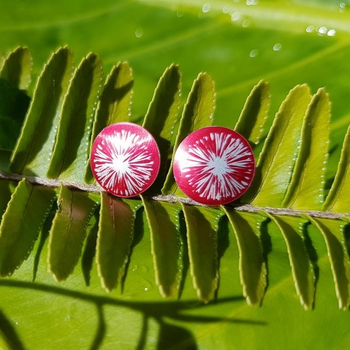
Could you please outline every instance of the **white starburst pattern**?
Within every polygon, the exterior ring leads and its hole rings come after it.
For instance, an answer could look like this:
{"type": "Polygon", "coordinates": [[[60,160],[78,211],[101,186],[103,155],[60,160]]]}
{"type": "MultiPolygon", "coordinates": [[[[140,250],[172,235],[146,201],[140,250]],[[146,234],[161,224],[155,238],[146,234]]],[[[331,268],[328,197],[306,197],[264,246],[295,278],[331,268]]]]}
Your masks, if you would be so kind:
{"type": "Polygon", "coordinates": [[[93,169],[96,178],[100,185],[110,192],[118,196],[129,197],[134,196],[140,193],[148,187],[150,179],[154,170],[154,161],[152,158],[152,153],[148,148],[149,139],[140,136],[130,131],[123,130],[117,131],[103,138],[101,142],[97,144],[95,151],[93,163],[93,169]]]}
{"type": "Polygon", "coordinates": [[[249,185],[252,179],[254,171],[254,158],[249,146],[243,142],[240,138],[236,138],[229,134],[222,132],[212,132],[208,135],[197,140],[194,144],[190,145],[183,160],[182,172],[187,179],[188,183],[199,196],[208,200],[215,200],[219,201],[228,198],[238,198],[246,189],[249,185]]]}

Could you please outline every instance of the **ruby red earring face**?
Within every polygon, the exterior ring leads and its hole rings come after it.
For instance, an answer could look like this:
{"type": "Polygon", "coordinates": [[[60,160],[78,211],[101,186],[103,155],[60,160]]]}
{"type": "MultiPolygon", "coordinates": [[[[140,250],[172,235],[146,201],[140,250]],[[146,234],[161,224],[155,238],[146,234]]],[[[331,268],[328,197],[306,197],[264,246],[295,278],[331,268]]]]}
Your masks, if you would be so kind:
{"type": "Polygon", "coordinates": [[[174,162],[173,171],[175,179],[180,189],[190,198],[199,203],[209,205],[221,205],[229,203],[240,197],[248,188],[252,182],[255,171],[255,162],[253,152],[247,140],[238,133],[228,128],[216,126],[211,126],[197,130],[184,139],[178,148],[175,155],[174,162]]]}
{"type": "Polygon", "coordinates": [[[147,190],[154,182],[158,174],[160,166],[160,153],[155,140],[147,130],[136,124],[124,122],[111,125],[102,130],[93,143],[90,160],[91,169],[96,180],[103,189],[116,196],[121,197],[133,197],[138,195],[147,190]]]}

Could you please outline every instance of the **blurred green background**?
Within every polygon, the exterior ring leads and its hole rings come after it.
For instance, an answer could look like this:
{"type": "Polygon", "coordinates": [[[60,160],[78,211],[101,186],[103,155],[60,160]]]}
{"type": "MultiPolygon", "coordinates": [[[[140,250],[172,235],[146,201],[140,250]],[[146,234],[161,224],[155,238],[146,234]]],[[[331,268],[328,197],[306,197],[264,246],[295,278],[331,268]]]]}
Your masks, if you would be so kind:
{"type": "MultiPolygon", "coordinates": [[[[92,50],[104,60],[105,74],[119,61],[128,61],[133,69],[135,78],[134,99],[132,110],[134,120],[145,114],[158,80],[166,67],[173,63],[179,64],[183,75],[183,100],[187,96],[193,80],[201,70],[208,72],[216,82],[217,102],[214,124],[233,126],[252,87],[262,78],[270,83],[272,99],[269,117],[270,122],[289,90],[297,84],[308,83],[315,93],[319,87],[325,87],[332,102],[331,149],[330,172],[336,168],[342,141],[350,120],[350,1],[316,0],[303,1],[265,0],[184,1],[84,0],[65,0],[52,2],[41,0],[0,0],[0,50],[5,54],[19,45],[29,46],[33,56],[33,81],[29,90],[31,95],[37,76],[52,52],[62,45],[68,45],[75,54],[76,64],[92,50]]],[[[219,297],[228,299],[205,307],[195,301],[196,297],[188,277],[183,297],[185,301],[163,302],[154,284],[149,242],[144,239],[134,250],[123,295],[118,291],[107,296],[100,286],[94,271],[90,288],[85,286],[80,268],[76,268],[75,274],[63,285],[58,285],[46,271],[44,252],[38,278],[38,284],[29,285],[34,256],[30,258],[12,279],[3,279],[0,284],[0,331],[3,335],[0,345],[5,349],[60,349],[140,349],[144,348],[175,349],[296,349],[343,349],[349,341],[349,314],[338,311],[332,278],[324,243],[315,238],[323,274],[319,282],[316,309],[310,313],[303,310],[294,291],[285,246],[280,235],[273,238],[273,251],[270,258],[270,286],[262,308],[249,308],[243,299],[238,277],[237,247],[233,244],[222,259],[219,297]],[[20,343],[5,339],[12,332],[19,335],[20,343]],[[114,297],[123,299],[126,303],[120,306],[114,297]],[[149,303],[135,305],[135,300],[149,303]],[[190,344],[195,337],[197,345],[190,344]]]]}

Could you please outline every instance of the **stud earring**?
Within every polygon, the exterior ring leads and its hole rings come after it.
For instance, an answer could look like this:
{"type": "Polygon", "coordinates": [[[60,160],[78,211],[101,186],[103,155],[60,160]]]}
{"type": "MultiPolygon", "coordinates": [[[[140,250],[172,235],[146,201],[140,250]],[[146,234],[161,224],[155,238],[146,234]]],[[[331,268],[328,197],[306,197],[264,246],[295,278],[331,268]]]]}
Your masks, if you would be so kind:
{"type": "Polygon", "coordinates": [[[156,142],[150,133],[142,127],[136,124],[125,122],[121,122],[109,126],[103,129],[98,135],[94,141],[92,147],[90,161],[92,172],[96,180],[103,189],[112,194],[119,197],[133,197],[138,195],[147,190],[154,182],[158,174],[160,166],[160,153],[156,142]]]}
{"type": "Polygon", "coordinates": [[[249,187],[253,179],[255,171],[255,162],[253,152],[247,140],[240,134],[228,128],[216,126],[212,126],[196,130],[183,140],[176,151],[174,159],[173,171],[175,179],[180,189],[190,198],[199,203],[209,205],[220,205],[227,204],[239,198],[249,187]]]}

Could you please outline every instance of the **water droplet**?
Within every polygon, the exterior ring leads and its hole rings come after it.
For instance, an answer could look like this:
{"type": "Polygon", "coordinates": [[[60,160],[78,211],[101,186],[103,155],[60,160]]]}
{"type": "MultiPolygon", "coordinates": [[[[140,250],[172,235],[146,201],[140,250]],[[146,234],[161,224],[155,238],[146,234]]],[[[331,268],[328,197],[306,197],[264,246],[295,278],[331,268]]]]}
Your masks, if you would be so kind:
{"type": "Polygon", "coordinates": [[[236,21],[240,20],[241,16],[239,13],[240,12],[233,12],[231,15],[231,21],[236,21]]]}
{"type": "Polygon", "coordinates": [[[142,28],[138,28],[135,30],[135,34],[136,38],[140,38],[144,35],[143,30],[142,28]]]}
{"type": "Polygon", "coordinates": [[[183,11],[182,13],[179,9],[178,11],[177,9],[176,16],[179,18],[183,17],[183,11]]]}
{"type": "Polygon", "coordinates": [[[334,35],[335,37],[336,31],[335,29],[331,29],[327,32],[327,36],[333,37],[334,35]]]}
{"type": "Polygon", "coordinates": [[[138,265],[134,265],[132,269],[132,272],[134,272],[138,270],[138,265]]]}
{"type": "Polygon", "coordinates": [[[311,33],[315,31],[315,27],[311,25],[307,27],[306,30],[307,33],[311,33]]]}
{"type": "Polygon", "coordinates": [[[244,19],[242,23],[242,27],[245,28],[249,27],[251,23],[251,20],[249,19],[244,19]]]}
{"type": "Polygon", "coordinates": [[[276,43],[273,47],[273,51],[280,51],[282,48],[282,44],[280,43],[276,43]]]}
{"type": "Polygon", "coordinates": [[[325,35],[328,31],[327,27],[323,26],[321,26],[318,30],[318,34],[321,35],[325,35]]]}
{"type": "Polygon", "coordinates": [[[344,13],[345,11],[346,5],[343,1],[342,3],[340,3],[338,8],[339,10],[339,12],[344,13]]]}
{"type": "Polygon", "coordinates": [[[259,52],[257,49],[255,49],[251,51],[249,55],[249,57],[253,58],[257,57],[257,56],[259,52]]]}
{"type": "Polygon", "coordinates": [[[208,13],[211,9],[211,4],[209,3],[205,3],[202,7],[202,12],[204,13],[208,13]]]}
{"type": "Polygon", "coordinates": [[[149,281],[145,279],[144,278],[142,282],[143,290],[146,292],[150,291],[153,287],[153,284],[149,281]]]}
{"type": "Polygon", "coordinates": [[[257,5],[258,4],[258,0],[246,0],[246,5],[251,6],[257,5]]]}

